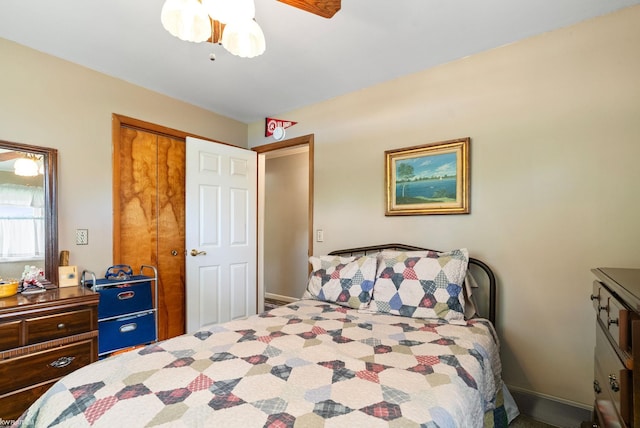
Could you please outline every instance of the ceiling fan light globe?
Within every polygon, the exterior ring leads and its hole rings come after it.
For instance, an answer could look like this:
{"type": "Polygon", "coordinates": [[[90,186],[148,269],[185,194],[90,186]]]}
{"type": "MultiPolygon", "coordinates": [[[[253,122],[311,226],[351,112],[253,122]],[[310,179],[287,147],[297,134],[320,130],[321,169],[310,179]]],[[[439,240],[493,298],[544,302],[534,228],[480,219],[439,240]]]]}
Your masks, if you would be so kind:
{"type": "Polygon", "coordinates": [[[196,42],[202,42],[207,40],[211,35],[211,23],[206,10],[198,0],[166,0],[162,8],[161,15],[161,21],[163,26],[169,33],[178,38],[185,41],[196,42]]]}
{"type": "Polygon", "coordinates": [[[227,24],[234,21],[252,19],[255,17],[255,5],[254,0],[202,0],[202,4],[205,9],[211,18],[222,23],[227,24]]]}
{"type": "Polygon", "coordinates": [[[263,31],[255,20],[251,19],[250,20],[236,21],[227,24],[222,35],[222,44],[225,49],[234,55],[246,58],[251,58],[262,54],[266,49],[266,43],[263,31]]]}

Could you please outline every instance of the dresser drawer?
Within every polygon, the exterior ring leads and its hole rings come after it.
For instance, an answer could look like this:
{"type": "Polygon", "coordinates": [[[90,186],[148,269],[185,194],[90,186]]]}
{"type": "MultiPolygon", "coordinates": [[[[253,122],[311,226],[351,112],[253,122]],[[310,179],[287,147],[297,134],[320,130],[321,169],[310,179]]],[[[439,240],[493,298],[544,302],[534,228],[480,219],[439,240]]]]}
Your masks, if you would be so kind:
{"type": "Polygon", "coordinates": [[[61,377],[77,369],[94,361],[93,357],[96,353],[95,346],[95,340],[86,340],[56,348],[6,360],[0,362],[0,395],[61,377]]]}
{"type": "MultiPolygon", "coordinates": [[[[98,309],[98,316],[100,320],[116,317],[132,313],[153,310],[153,304],[151,281],[127,283],[107,287],[105,286],[113,282],[112,280],[97,280],[98,285],[104,287],[97,290],[100,294],[100,299],[98,309]]],[[[135,276],[132,279],[146,278],[142,276],[135,276]]]]}
{"type": "Polygon", "coordinates": [[[56,382],[53,379],[52,381],[38,385],[32,388],[28,388],[3,395],[0,395],[0,408],[2,412],[0,415],[4,420],[17,420],[24,411],[30,406],[56,382]]]}
{"type": "Polygon", "coordinates": [[[594,414],[597,418],[598,423],[594,426],[601,428],[622,428],[623,424],[621,418],[616,409],[612,398],[608,392],[602,388],[607,388],[608,381],[606,376],[602,372],[597,362],[594,367],[595,375],[594,388],[595,394],[595,399],[594,414]]]}
{"type": "Polygon", "coordinates": [[[93,311],[89,308],[75,311],[29,319],[25,321],[27,344],[32,344],[56,339],[72,335],[92,331],[92,323],[93,311]]]}
{"type": "Polygon", "coordinates": [[[599,281],[594,281],[591,299],[592,299],[594,308],[597,312],[598,317],[606,327],[612,338],[621,350],[628,353],[632,348],[631,322],[639,318],[638,314],[632,311],[620,300],[616,294],[612,293],[599,281]]]}
{"type": "Polygon", "coordinates": [[[609,298],[608,307],[608,312],[606,322],[607,327],[612,337],[620,349],[625,350],[626,351],[629,347],[630,337],[630,331],[628,323],[628,312],[622,303],[613,296],[609,298]]]}
{"type": "Polygon", "coordinates": [[[592,293],[591,298],[593,307],[597,314],[597,317],[603,321],[606,324],[609,306],[608,306],[611,295],[606,288],[602,283],[598,281],[594,281],[592,287],[592,293]]]}
{"type": "Polygon", "coordinates": [[[0,323],[0,351],[2,351],[20,346],[20,342],[22,321],[20,320],[16,320],[0,323]]]}
{"type": "Polygon", "coordinates": [[[99,347],[98,352],[100,355],[117,350],[150,342],[157,340],[155,325],[155,312],[149,312],[147,313],[124,317],[99,323],[99,347]]]}
{"type": "Polygon", "coordinates": [[[600,390],[596,389],[596,404],[598,408],[614,407],[617,414],[628,424],[633,417],[632,394],[632,371],[627,369],[616,353],[611,343],[600,326],[596,326],[595,368],[596,383],[600,390]]]}

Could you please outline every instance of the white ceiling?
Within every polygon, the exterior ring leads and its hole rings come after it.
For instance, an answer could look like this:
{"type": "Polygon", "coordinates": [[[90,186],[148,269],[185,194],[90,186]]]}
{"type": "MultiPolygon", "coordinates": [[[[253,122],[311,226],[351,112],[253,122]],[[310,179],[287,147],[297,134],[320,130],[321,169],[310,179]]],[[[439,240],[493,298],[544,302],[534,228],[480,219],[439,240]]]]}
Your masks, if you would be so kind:
{"type": "MultiPolygon", "coordinates": [[[[563,27],[631,5],[640,4],[640,0],[343,0],[342,9],[330,21],[273,0],[256,0],[256,19],[263,29],[267,42],[267,51],[262,56],[251,59],[236,58],[217,45],[187,43],[173,37],[162,28],[159,16],[164,0],[0,0],[0,36],[27,46],[247,123],[295,109],[544,32],[563,27]],[[213,51],[218,59],[212,62],[208,57],[213,51]]],[[[11,59],[0,57],[0,64],[11,59]]]]}

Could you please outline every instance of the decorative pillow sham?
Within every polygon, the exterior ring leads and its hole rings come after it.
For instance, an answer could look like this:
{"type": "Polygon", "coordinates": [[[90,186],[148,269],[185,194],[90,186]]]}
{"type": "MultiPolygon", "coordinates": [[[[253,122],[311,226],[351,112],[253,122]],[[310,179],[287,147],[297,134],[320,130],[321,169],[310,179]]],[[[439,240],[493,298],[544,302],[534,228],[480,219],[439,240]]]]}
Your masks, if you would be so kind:
{"type": "Polygon", "coordinates": [[[374,294],[370,306],[371,310],[416,318],[437,318],[447,320],[464,320],[465,305],[463,289],[469,259],[467,249],[460,249],[442,253],[433,251],[413,252],[383,251],[379,256],[379,264],[376,277],[374,294]]]}
{"type": "Polygon", "coordinates": [[[313,256],[308,259],[312,266],[312,270],[307,289],[303,297],[326,301],[357,309],[363,309],[368,307],[372,296],[372,292],[376,274],[377,258],[368,256],[354,257],[324,256],[313,256]]]}
{"type": "MultiPolygon", "coordinates": [[[[479,288],[478,284],[469,267],[467,269],[464,281],[463,293],[464,305],[464,316],[466,320],[481,316],[478,312],[478,306],[476,302],[476,298],[474,294],[474,288],[479,288]]],[[[402,257],[427,257],[429,253],[434,253],[434,251],[424,250],[420,251],[416,250],[412,251],[384,250],[378,253],[379,257],[394,258],[402,255],[402,257]]]]}

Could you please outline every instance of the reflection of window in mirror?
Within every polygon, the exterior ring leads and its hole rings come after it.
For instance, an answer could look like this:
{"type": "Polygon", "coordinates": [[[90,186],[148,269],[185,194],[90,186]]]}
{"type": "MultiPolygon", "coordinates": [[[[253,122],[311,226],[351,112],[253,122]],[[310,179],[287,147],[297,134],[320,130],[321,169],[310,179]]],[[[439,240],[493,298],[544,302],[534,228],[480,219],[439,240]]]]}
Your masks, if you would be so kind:
{"type": "Polygon", "coordinates": [[[37,156],[27,157],[27,153],[13,150],[9,150],[0,148],[0,275],[3,279],[20,278],[26,265],[45,268],[45,205],[44,182],[42,163],[42,158],[37,156]],[[36,169],[30,173],[36,175],[25,176],[14,164],[20,159],[28,159],[35,163],[36,169]]]}

